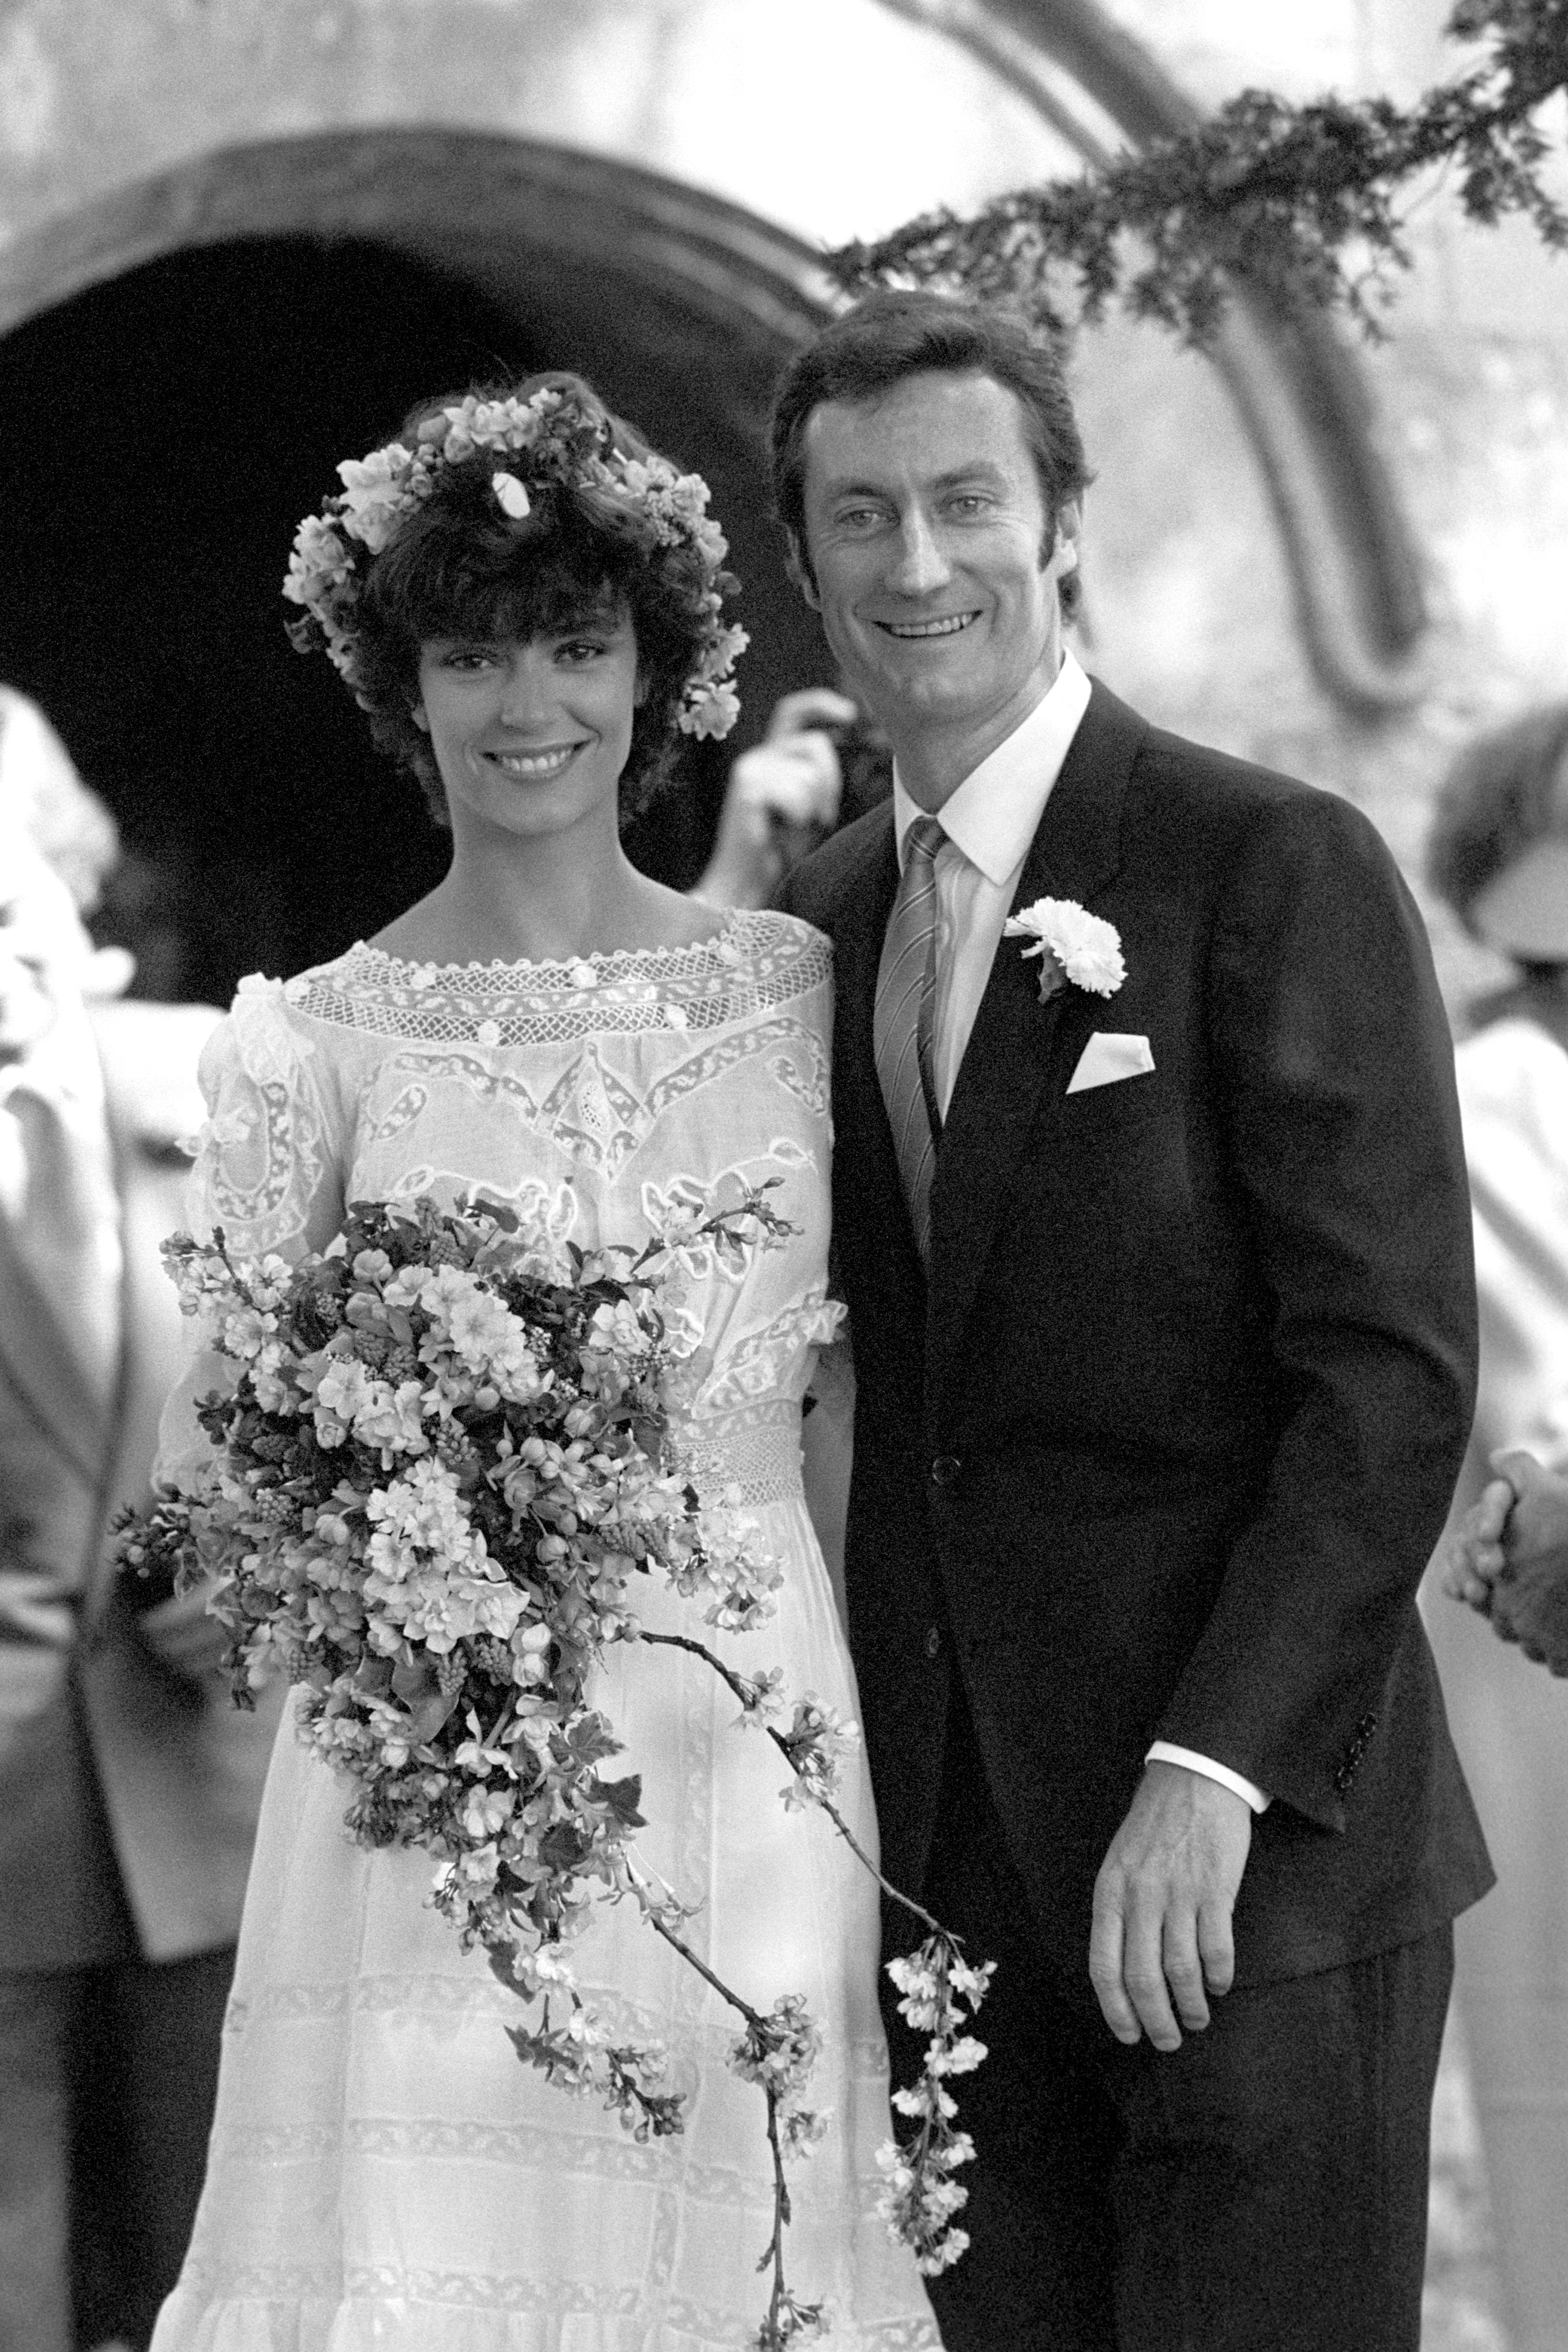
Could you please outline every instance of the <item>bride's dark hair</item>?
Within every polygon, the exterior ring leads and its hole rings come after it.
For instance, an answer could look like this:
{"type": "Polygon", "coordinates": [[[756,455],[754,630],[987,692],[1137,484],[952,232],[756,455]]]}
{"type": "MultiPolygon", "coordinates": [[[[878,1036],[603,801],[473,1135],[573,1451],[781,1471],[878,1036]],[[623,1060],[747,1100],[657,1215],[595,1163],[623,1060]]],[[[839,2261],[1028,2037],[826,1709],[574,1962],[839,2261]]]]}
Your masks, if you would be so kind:
{"type": "MultiPolygon", "coordinates": [[[[634,711],[630,753],[619,784],[622,824],[637,815],[674,771],[682,694],[711,630],[710,581],[694,547],[661,539],[649,514],[584,482],[530,486],[528,511],[519,521],[502,511],[491,484],[499,459],[492,449],[437,467],[429,495],[370,564],[356,614],[355,688],[378,745],[418,778],[435,822],[448,824],[445,796],[428,739],[413,719],[421,645],[438,638],[489,642],[570,633],[624,609],[634,634],[644,698],[634,711]]],[[[542,389],[559,390],[612,424],[617,446],[633,459],[651,454],[644,439],[608,410],[580,377],[555,371],[499,386],[476,388],[483,400],[526,400],[542,389]]],[[[405,421],[399,438],[412,445],[421,423],[464,395],[448,395],[421,403],[405,421]]]]}

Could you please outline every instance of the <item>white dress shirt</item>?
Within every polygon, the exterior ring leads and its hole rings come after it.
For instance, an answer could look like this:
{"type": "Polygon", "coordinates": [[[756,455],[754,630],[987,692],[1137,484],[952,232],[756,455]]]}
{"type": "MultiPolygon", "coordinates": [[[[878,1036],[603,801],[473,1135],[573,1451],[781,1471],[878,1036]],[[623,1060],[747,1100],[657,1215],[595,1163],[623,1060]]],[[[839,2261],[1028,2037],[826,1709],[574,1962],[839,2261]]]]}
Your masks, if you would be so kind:
{"type": "MultiPolygon", "coordinates": [[[[1090,682],[1071,651],[1066,651],[1055,682],[1031,712],[953,792],[936,814],[945,836],[934,860],[937,910],[934,1077],[939,1108],[945,1118],[1027,856],[1090,699],[1090,682]]],[[[1174,1762],[1218,1781],[1260,1813],[1270,1801],[1263,1790],[1223,1764],[1166,1741],[1155,1741],[1145,1760],[1174,1762]]],[[[908,833],[923,811],[910,795],[894,768],[894,796],[895,835],[901,874],[908,833]]]]}
{"type": "MultiPolygon", "coordinates": [[[[946,1118],[957,1074],[991,971],[1019,876],[1049,798],[1090,699],[1090,680],[1069,651],[1052,687],[1020,725],[959,784],[937,814],[945,836],[935,859],[937,918],[934,1076],[939,1108],[946,1118]]],[[[901,872],[908,831],[922,812],[904,788],[894,766],[894,821],[901,872]]]]}

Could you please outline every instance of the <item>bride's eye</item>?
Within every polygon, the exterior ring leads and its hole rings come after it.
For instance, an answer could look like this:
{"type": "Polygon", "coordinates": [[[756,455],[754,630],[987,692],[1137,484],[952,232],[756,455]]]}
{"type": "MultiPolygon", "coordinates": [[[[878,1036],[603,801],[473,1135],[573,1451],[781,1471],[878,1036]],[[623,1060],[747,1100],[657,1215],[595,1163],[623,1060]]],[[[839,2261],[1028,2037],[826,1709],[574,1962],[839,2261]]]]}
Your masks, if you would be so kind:
{"type": "Polygon", "coordinates": [[[580,667],[604,654],[608,649],[603,641],[592,638],[574,638],[561,641],[557,649],[557,658],[567,662],[569,666],[580,667]]]}
{"type": "Polygon", "coordinates": [[[497,656],[495,646],[471,642],[436,641],[424,646],[424,657],[434,667],[452,673],[472,674],[492,665],[497,656]]]}

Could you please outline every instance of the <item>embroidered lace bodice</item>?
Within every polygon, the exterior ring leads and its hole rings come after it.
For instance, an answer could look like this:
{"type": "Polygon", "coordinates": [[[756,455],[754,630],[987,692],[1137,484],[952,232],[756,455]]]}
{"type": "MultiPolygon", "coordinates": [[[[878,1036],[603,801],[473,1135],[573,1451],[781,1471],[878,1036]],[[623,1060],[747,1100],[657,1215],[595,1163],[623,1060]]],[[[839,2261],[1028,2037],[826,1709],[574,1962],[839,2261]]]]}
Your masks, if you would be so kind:
{"type": "MultiPolygon", "coordinates": [[[[642,1243],[666,1206],[702,1189],[774,1182],[773,1203],[797,1230],[789,1247],[758,1257],[738,1282],[716,1268],[682,1301],[705,1325],[706,1376],[686,1403],[692,1459],[719,1452],[749,1501],[771,1500],[791,1467],[762,1431],[790,1426],[816,1344],[831,1336],[836,1316],[825,1307],[831,949],[809,927],[779,913],[743,913],[698,944],[563,962],[416,965],[365,945],[287,982],[250,977],[204,1055],[203,1080],[211,1108],[193,1181],[193,1222],[222,1228],[238,1255],[320,1249],[340,1227],[348,1202],[480,1193],[585,1245],[642,1243]]],[[[186,1425],[184,1440],[166,1432],[163,1475],[191,1471],[204,1442],[186,1425]]]]}

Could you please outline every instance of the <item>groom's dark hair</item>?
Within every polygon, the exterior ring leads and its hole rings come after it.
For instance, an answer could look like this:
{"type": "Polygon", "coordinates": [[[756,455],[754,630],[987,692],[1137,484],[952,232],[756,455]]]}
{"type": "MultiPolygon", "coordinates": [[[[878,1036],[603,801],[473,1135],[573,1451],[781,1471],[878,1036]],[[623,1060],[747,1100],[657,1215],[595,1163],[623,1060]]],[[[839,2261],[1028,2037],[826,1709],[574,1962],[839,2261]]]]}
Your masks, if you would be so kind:
{"type": "MultiPolygon", "coordinates": [[[[804,509],[804,434],[811,413],[825,402],[873,400],[910,376],[930,372],[987,374],[1016,395],[1020,404],[1047,515],[1049,545],[1061,506],[1082,491],[1092,478],[1058,353],[1010,312],[962,299],[914,290],[888,289],[874,292],[833,320],[788,363],[777,387],[770,419],[770,449],[776,513],[810,578],[804,509]]],[[[1082,593],[1075,570],[1059,583],[1062,611],[1070,618],[1082,593]]]]}

